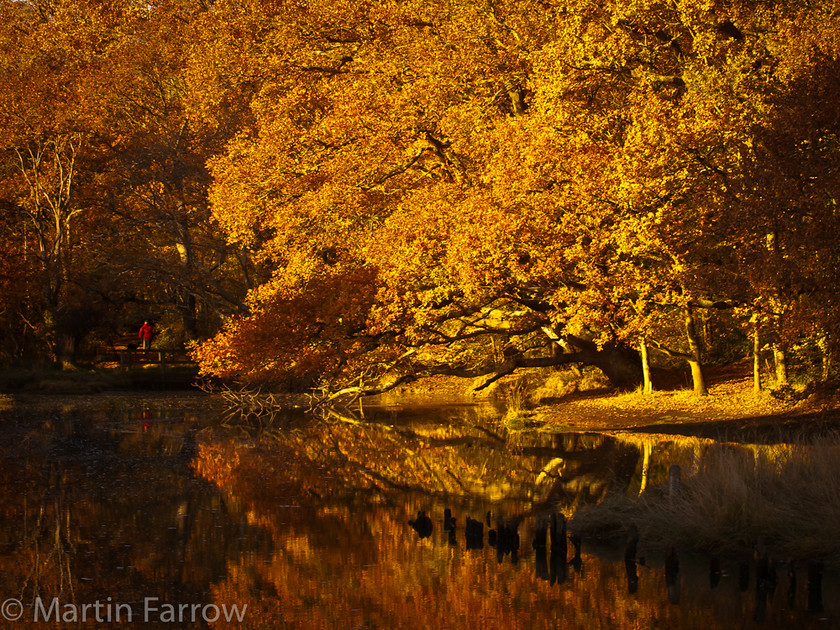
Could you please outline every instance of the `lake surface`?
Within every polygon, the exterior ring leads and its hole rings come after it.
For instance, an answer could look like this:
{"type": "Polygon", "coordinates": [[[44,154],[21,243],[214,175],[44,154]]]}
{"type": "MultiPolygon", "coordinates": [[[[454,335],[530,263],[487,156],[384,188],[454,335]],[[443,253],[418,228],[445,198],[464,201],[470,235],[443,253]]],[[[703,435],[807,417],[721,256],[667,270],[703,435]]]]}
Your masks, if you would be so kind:
{"type": "Polygon", "coordinates": [[[686,457],[676,445],[659,446],[648,437],[505,432],[493,408],[473,406],[369,409],[359,413],[317,420],[292,411],[276,419],[273,428],[260,430],[221,425],[218,413],[199,404],[172,406],[167,399],[103,398],[101,405],[30,412],[3,411],[0,476],[3,486],[0,533],[0,627],[120,627],[355,628],[834,628],[840,623],[837,575],[829,571],[809,576],[805,566],[797,567],[795,584],[781,565],[775,588],[760,590],[753,562],[742,558],[716,559],[678,551],[679,571],[666,571],[664,558],[651,552],[643,564],[625,563],[622,550],[583,540],[578,554],[570,542],[534,548],[538,528],[551,513],[570,512],[616,491],[638,493],[643,486],[662,482],[671,458],[686,457]],[[467,517],[481,524],[481,535],[466,537],[467,517]],[[443,525],[447,508],[455,519],[455,532],[443,525]]]}

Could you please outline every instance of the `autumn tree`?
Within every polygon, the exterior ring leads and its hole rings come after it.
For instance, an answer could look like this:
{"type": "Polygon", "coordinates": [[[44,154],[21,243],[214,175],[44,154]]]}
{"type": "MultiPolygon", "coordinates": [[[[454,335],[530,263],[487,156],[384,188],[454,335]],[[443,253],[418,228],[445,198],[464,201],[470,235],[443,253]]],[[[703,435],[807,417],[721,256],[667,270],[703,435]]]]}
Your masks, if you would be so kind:
{"type": "Polygon", "coordinates": [[[255,269],[244,250],[227,245],[208,213],[207,190],[210,181],[205,162],[226,138],[224,131],[199,119],[189,110],[188,45],[206,8],[205,4],[173,0],[147,8],[141,18],[132,22],[133,36],[108,58],[112,72],[107,83],[100,86],[100,97],[107,105],[108,116],[104,128],[111,152],[98,185],[107,191],[106,205],[119,227],[115,235],[135,242],[134,248],[117,248],[125,253],[111,263],[124,275],[135,278],[136,294],[144,296],[150,308],[175,309],[187,340],[208,334],[207,320],[217,323],[229,313],[241,309],[245,286],[255,269]]]}
{"type": "Polygon", "coordinates": [[[0,79],[0,117],[5,139],[4,197],[10,230],[7,237],[20,240],[21,253],[38,261],[38,296],[30,292],[37,315],[26,318],[39,340],[48,341],[54,358],[71,361],[75,344],[97,327],[119,329],[125,313],[139,310],[176,321],[187,339],[210,333],[227,314],[241,309],[246,282],[256,280],[254,265],[244,250],[227,246],[209,215],[206,192],[209,178],[204,161],[223,144],[225,132],[192,121],[187,112],[187,50],[194,22],[207,8],[206,4],[175,0],[142,7],[134,2],[92,3],[79,0],[44,3],[4,2],[3,44],[5,61],[0,79]]]}
{"type": "MultiPolygon", "coordinates": [[[[273,229],[272,239],[264,250],[279,268],[272,286],[302,285],[317,293],[319,279],[336,271],[368,268],[376,273],[378,300],[355,339],[363,348],[390,345],[391,361],[412,357],[400,367],[388,361],[381,364],[404,377],[437,370],[476,375],[573,359],[523,356],[527,347],[512,346],[506,365],[453,366],[452,358],[436,368],[417,362],[419,348],[445,347],[450,351],[466,341],[496,335],[519,340],[543,333],[544,347],[556,343],[558,335],[539,332],[551,326],[552,305],[543,299],[544,288],[530,281],[523,270],[515,280],[507,277],[511,259],[526,265],[531,254],[515,238],[537,228],[533,238],[542,244],[559,232],[555,218],[536,208],[537,227],[515,213],[526,208],[494,193],[483,180],[496,126],[527,117],[528,50],[540,48],[551,35],[555,13],[493,4],[471,6],[452,4],[445,18],[422,4],[365,13],[354,7],[341,7],[344,19],[336,22],[332,6],[293,17],[264,19],[274,30],[271,81],[254,105],[256,129],[243,134],[216,165],[215,211],[233,239],[249,242],[260,230],[273,229]],[[416,259],[413,245],[426,250],[416,259]],[[257,171],[266,177],[247,177],[257,171]]],[[[223,349],[229,337],[220,337],[202,356],[237,356],[223,349]]],[[[595,341],[578,339],[592,356],[599,351],[595,341]]]]}
{"type": "MultiPolygon", "coordinates": [[[[756,183],[756,130],[769,126],[774,100],[791,88],[771,70],[798,44],[792,32],[770,30],[769,24],[823,23],[821,10],[741,3],[568,5],[562,8],[499,2],[447,4],[445,12],[416,1],[396,8],[349,4],[311,8],[218,3],[218,18],[231,30],[259,32],[239,48],[255,47],[262,72],[242,70],[254,82],[253,121],[214,163],[213,209],[234,243],[264,242],[263,255],[276,269],[273,280],[253,296],[255,308],[272,303],[274,291],[318,294],[338,277],[367,271],[376,297],[340,338],[332,338],[333,362],[351,376],[357,362],[372,388],[431,373],[500,375],[524,367],[572,361],[598,362],[605,353],[645,344],[688,360],[698,393],[705,393],[697,313],[703,309],[733,308],[755,298],[743,274],[742,238],[752,243],[748,191],[756,183]],[[681,320],[685,339],[677,348],[654,323],[664,317],[681,320]],[[508,352],[493,360],[487,340],[501,338],[508,352]],[[378,371],[361,359],[375,349],[378,371]]],[[[206,369],[226,375],[259,373],[256,318],[236,323],[198,354],[206,369]],[[217,359],[238,362],[243,347],[253,348],[245,364],[219,371],[217,359]]],[[[290,354],[274,355],[271,364],[297,365],[314,338],[324,341],[325,328],[288,340],[290,354]]],[[[600,361],[619,383],[632,383],[639,373],[614,358],[600,361]]]]}
{"type": "MultiPolygon", "coordinates": [[[[750,228],[739,232],[739,267],[750,284],[751,308],[757,328],[772,347],[775,361],[775,378],[778,385],[787,384],[788,350],[808,340],[820,347],[825,379],[837,348],[836,314],[838,277],[837,215],[839,147],[837,143],[839,123],[835,108],[825,105],[840,98],[836,56],[825,50],[810,67],[793,69],[781,68],[776,72],[786,79],[786,89],[767,99],[774,112],[756,132],[755,159],[750,166],[748,185],[742,192],[750,228]]],[[[787,49],[787,54],[795,59],[796,49],[787,49]]]]}
{"type": "Polygon", "coordinates": [[[38,266],[37,292],[18,286],[10,295],[38,295],[38,317],[18,312],[58,352],[58,337],[84,335],[67,325],[94,296],[112,316],[131,305],[178,319],[185,338],[202,337],[225,320],[223,331],[195,353],[207,373],[256,381],[320,378],[329,388],[371,392],[430,374],[484,376],[483,386],[519,369],[580,362],[598,365],[617,386],[634,386],[643,376],[641,357],[663,352],[687,361],[698,395],[706,391],[703,367],[714,344],[701,325],[714,310],[733,311],[776,348],[778,382],[785,381],[787,349],[806,339],[822,348],[824,373],[838,345],[835,325],[837,136],[836,103],[836,16],[824,6],[747,2],[565,4],[500,0],[385,3],[168,0],[151,3],[3,2],[0,120],[6,139],[3,167],[4,237],[14,254],[38,266]]]}
{"type": "Polygon", "coordinates": [[[78,227],[85,208],[78,198],[80,171],[91,149],[82,110],[70,115],[65,104],[75,99],[83,83],[84,53],[76,54],[74,46],[86,37],[84,30],[65,30],[68,15],[75,8],[68,5],[6,2],[2,7],[3,18],[2,47],[5,61],[0,79],[0,124],[4,132],[8,203],[4,209],[10,213],[6,225],[15,226],[7,236],[23,238],[19,251],[37,261],[36,276],[37,290],[33,291],[38,317],[27,324],[40,330],[56,359],[73,350],[74,340],[69,330],[62,326],[71,307],[72,286],[78,265],[78,227]]]}

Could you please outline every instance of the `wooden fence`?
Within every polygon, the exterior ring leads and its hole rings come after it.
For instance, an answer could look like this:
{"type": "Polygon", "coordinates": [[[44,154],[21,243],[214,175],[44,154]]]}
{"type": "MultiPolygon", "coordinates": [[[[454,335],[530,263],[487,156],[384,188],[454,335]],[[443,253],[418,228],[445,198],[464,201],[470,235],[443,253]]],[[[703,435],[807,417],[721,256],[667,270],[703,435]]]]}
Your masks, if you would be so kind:
{"type": "Polygon", "coordinates": [[[110,341],[107,345],[103,345],[100,349],[99,355],[101,363],[124,370],[128,370],[133,368],[154,365],[162,368],[193,365],[194,363],[185,350],[178,350],[151,349],[145,350],[140,347],[140,341],[136,335],[124,335],[110,341]]]}

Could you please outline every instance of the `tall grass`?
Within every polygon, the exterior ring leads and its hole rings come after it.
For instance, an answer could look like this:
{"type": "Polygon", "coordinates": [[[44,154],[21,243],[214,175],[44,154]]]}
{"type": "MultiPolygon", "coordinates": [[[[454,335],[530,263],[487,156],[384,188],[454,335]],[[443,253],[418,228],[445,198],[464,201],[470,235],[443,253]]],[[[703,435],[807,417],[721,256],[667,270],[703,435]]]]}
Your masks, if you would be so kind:
{"type": "Polygon", "coordinates": [[[518,431],[524,429],[526,420],[528,403],[527,396],[527,384],[523,381],[518,381],[504,391],[505,412],[502,418],[502,424],[510,431],[518,431]]]}
{"type": "Polygon", "coordinates": [[[837,528],[840,523],[840,438],[835,437],[831,442],[756,449],[719,446],[708,451],[691,471],[683,471],[682,488],[672,497],[664,486],[652,487],[637,498],[617,494],[598,505],[580,511],[573,517],[572,526],[583,533],[610,532],[617,536],[631,521],[638,527],[643,543],[656,547],[675,546],[727,553],[749,551],[759,537],[763,537],[777,556],[792,559],[819,558],[840,565],[840,539],[837,528]]]}

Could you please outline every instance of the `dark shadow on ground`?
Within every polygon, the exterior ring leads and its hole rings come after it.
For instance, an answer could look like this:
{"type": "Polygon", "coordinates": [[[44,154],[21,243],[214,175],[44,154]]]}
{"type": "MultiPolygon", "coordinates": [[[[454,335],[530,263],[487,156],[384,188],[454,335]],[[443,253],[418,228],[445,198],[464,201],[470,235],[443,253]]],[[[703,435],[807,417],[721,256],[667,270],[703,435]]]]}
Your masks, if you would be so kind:
{"type": "Polygon", "coordinates": [[[618,390],[608,387],[602,387],[600,388],[592,389],[581,391],[575,391],[561,396],[545,397],[539,399],[539,405],[549,405],[565,403],[587,399],[607,398],[616,394],[618,390]]]}
{"type": "Polygon", "coordinates": [[[731,441],[757,443],[774,443],[796,441],[807,441],[840,431],[840,410],[806,412],[795,414],[776,414],[726,420],[687,422],[676,424],[653,424],[632,427],[632,432],[708,438],[723,441],[731,441]]]}
{"type": "MultiPolygon", "coordinates": [[[[704,366],[703,371],[707,387],[718,385],[726,382],[743,380],[751,378],[752,372],[752,366],[750,362],[741,361],[736,363],[725,365],[704,366]]],[[[675,368],[671,369],[653,368],[651,372],[651,378],[655,390],[662,391],[672,391],[692,388],[692,380],[688,368],[675,368]]]]}

